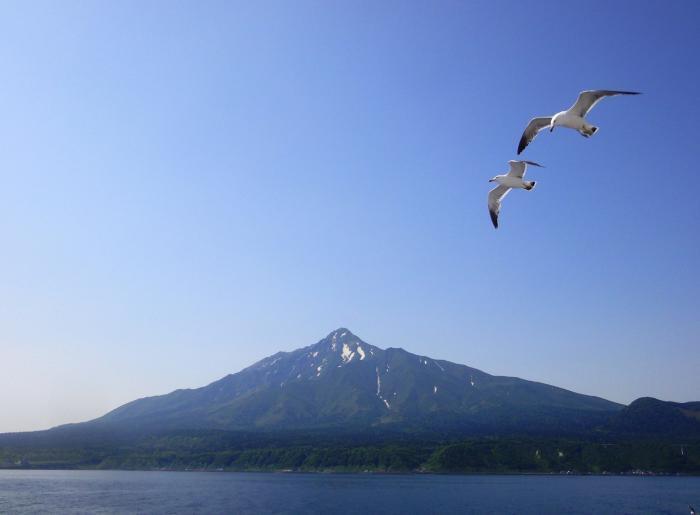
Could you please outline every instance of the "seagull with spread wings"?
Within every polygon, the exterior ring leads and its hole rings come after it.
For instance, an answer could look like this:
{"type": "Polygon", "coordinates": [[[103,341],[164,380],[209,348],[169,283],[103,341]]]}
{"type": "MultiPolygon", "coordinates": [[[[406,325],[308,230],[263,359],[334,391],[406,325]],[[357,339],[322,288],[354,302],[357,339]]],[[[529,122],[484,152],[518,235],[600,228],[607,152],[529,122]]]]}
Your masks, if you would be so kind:
{"type": "Polygon", "coordinates": [[[520,154],[542,129],[549,128],[551,133],[556,126],[560,126],[570,128],[576,130],[583,136],[587,138],[596,133],[598,127],[591,125],[586,122],[585,117],[590,110],[602,99],[609,96],[624,95],[636,95],[641,93],[628,91],[598,90],[587,90],[580,93],[575,104],[565,111],[560,112],[548,117],[537,117],[530,120],[520,140],[517,153],[520,154]]]}
{"type": "Polygon", "coordinates": [[[502,200],[513,188],[518,188],[528,190],[532,190],[537,182],[533,181],[526,181],[523,179],[528,165],[543,167],[542,165],[531,161],[517,160],[509,160],[510,169],[508,173],[503,175],[498,175],[489,180],[489,182],[495,182],[499,185],[488,193],[488,208],[494,227],[498,229],[498,218],[502,200]]]}

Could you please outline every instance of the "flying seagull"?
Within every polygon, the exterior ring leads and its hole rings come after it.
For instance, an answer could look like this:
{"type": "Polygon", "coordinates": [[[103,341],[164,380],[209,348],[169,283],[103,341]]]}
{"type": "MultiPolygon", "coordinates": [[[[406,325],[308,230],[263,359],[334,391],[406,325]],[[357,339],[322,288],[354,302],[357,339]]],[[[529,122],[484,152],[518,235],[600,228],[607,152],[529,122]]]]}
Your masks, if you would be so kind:
{"type": "Polygon", "coordinates": [[[527,181],[523,180],[526,170],[528,164],[533,166],[544,167],[541,165],[532,161],[516,160],[509,161],[510,171],[506,174],[502,175],[498,175],[489,180],[489,182],[497,182],[498,186],[489,192],[488,199],[488,208],[494,227],[498,229],[498,217],[502,200],[512,188],[519,188],[529,190],[533,189],[536,183],[535,181],[527,181]]]}
{"type": "Polygon", "coordinates": [[[636,95],[640,92],[603,90],[587,90],[580,93],[574,105],[565,111],[562,111],[550,117],[537,117],[530,120],[520,140],[517,153],[520,154],[542,129],[549,128],[551,133],[556,125],[569,128],[576,130],[583,136],[587,138],[595,134],[598,128],[587,123],[585,117],[590,110],[604,97],[620,95],[636,95]]]}
{"type": "Polygon", "coordinates": [[[692,505],[689,505],[690,515],[696,515],[696,512],[692,505]]]}

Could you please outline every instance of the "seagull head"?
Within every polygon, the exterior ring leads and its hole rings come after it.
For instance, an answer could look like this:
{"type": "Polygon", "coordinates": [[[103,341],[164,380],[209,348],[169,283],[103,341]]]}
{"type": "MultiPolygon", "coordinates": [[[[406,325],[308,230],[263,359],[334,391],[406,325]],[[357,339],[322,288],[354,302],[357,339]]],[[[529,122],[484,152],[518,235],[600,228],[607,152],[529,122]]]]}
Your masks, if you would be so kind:
{"type": "Polygon", "coordinates": [[[561,113],[558,113],[552,117],[550,122],[549,131],[552,132],[557,124],[557,121],[561,113]]]}

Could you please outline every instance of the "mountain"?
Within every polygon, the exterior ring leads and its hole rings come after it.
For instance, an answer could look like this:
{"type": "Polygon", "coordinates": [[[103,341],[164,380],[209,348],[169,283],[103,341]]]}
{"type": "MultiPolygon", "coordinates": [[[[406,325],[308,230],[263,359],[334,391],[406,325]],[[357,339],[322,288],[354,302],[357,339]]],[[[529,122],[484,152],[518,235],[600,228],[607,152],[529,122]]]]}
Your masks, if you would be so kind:
{"type": "Polygon", "coordinates": [[[664,401],[649,397],[644,397],[636,400],[610,418],[605,428],[609,433],[622,436],[643,437],[700,437],[700,402],[679,403],[664,401]]]}
{"type": "Polygon", "coordinates": [[[549,385],[511,377],[494,376],[470,367],[411,353],[399,348],[382,349],[366,343],[346,329],[340,328],[313,345],[289,352],[279,352],[237,373],[229,375],[202,388],[180,390],[164,395],[140,399],[126,404],[87,424],[94,427],[138,427],[144,429],[206,429],[248,431],[310,430],[317,429],[432,432],[437,431],[465,434],[506,434],[510,433],[565,434],[583,432],[603,423],[623,406],[600,398],[579,394],[549,385]]]}
{"type": "Polygon", "coordinates": [[[674,403],[644,397],[625,407],[606,400],[523,379],[490,375],[474,368],[411,353],[399,348],[384,349],[369,345],[342,327],[313,345],[290,352],[280,352],[206,386],[132,401],[93,421],[56,427],[46,431],[0,434],[0,468],[74,468],[186,470],[283,470],[316,471],[550,472],[571,471],[598,473],[644,471],[691,474],[700,473],[700,403],[674,403]]]}

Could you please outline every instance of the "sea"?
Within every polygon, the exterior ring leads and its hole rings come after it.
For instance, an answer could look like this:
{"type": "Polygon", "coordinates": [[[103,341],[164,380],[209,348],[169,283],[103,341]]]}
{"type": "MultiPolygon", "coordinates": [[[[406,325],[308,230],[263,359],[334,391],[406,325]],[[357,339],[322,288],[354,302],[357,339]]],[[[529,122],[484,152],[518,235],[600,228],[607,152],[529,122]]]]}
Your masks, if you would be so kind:
{"type": "Polygon", "coordinates": [[[688,515],[690,505],[700,506],[700,477],[638,476],[512,475],[406,475],[199,472],[0,470],[0,513],[65,513],[98,514],[106,513],[185,514],[207,513],[218,514],[302,514],[307,513],[340,514],[451,514],[669,514],[688,515]]]}

